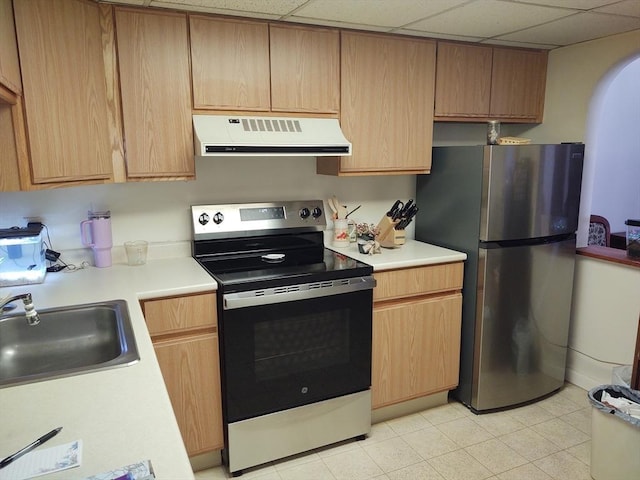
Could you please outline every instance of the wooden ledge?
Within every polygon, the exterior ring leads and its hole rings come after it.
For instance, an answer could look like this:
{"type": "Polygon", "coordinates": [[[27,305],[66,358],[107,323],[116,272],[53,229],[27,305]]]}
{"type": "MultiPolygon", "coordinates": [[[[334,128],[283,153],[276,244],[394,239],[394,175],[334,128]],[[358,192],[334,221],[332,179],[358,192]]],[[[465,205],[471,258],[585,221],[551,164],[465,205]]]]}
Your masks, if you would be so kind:
{"type": "Polygon", "coordinates": [[[634,260],[627,256],[626,250],[592,245],[592,246],[577,248],[575,252],[579,255],[595,258],[611,262],[630,266],[640,268],[640,259],[634,260]]]}

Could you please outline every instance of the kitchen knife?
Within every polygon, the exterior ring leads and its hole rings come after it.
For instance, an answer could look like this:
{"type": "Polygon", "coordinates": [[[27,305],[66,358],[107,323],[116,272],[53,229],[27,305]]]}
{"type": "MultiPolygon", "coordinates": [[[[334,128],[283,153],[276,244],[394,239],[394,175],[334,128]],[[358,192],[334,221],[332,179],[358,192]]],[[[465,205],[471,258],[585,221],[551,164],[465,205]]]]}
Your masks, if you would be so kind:
{"type": "Polygon", "coordinates": [[[386,215],[393,218],[403,207],[404,205],[400,200],[396,200],[396,201],[386,215]]]}

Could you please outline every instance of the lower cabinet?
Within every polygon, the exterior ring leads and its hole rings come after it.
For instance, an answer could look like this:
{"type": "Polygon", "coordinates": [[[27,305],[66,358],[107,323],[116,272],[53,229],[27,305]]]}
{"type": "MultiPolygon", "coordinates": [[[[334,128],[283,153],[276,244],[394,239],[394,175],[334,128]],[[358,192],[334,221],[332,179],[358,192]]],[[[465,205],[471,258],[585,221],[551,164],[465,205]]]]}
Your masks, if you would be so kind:
{"type": "Polygon", "coordinates": [[[378,284],[374,292],[372,378],[372,409],[379,408],[454,388],[458,385],[462,302],[462,262],[386,271],[375,274],[378,284]]]}
{"type": "Polygon", "coordinates": [[[192,456],[223,448],[220,375],[215,292],[142,301],[142,306],[156,354],[188,455],[192,456]]]}

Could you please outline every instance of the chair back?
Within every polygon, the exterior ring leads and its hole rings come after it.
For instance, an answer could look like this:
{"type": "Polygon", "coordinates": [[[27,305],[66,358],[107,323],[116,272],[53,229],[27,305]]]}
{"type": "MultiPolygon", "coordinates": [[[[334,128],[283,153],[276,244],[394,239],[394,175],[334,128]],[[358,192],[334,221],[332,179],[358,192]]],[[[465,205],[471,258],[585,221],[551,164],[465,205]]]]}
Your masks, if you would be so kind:
{"type": "Polygon", "coordinates": [[[588,240],[588,245],[596,245],[610,247],[610,225],[607,219],[598,215],[591,215],[590,220],[588,240]]]}

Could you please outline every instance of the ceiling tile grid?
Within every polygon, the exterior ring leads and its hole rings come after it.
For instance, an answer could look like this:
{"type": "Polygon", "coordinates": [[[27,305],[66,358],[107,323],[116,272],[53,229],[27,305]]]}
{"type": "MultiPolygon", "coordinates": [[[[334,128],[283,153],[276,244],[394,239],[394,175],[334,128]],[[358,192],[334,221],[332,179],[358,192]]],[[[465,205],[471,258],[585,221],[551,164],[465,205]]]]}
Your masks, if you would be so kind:
{"type": "Polygon", "coordinates": [[[112,3],[138,5],[301,23],[456,40],[549,49],[573,44],[633,30],[640,29],[640,0],[107,0],[112,3]]]}

